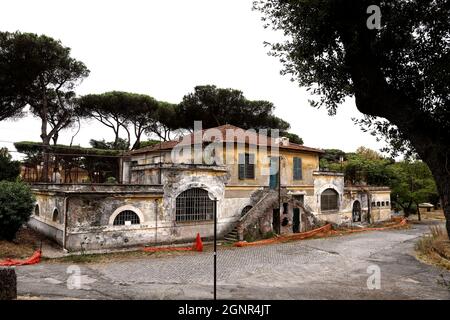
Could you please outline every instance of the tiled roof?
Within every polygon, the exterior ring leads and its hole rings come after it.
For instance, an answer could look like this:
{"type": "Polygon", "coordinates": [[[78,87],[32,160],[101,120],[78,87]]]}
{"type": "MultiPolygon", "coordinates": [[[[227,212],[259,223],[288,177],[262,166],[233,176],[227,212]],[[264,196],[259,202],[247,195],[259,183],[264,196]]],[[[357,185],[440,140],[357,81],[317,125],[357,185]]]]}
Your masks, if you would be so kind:
{"type": "MultiPolygon", "coordinates": [[[[323,150],[304,146],[296,143],[289,142],[289,144],[284,146],[276,143],[274,139],[265,135],[257,133],[256,131],[249,130],[247,131],[241,128],[229,124],[202,130],[201,135],[203,138],[203,142],[221,141],[222,142],[241,142],[236,136],[236,132],[239,131],[245,132],[245,144],[267,145],[269,147],[276,144],[280,149],[296,151],[305,151],[319,153],[323,153],[323,150]],[[207,129],[209,134],[205,137],[204,134],[207,129]],[[218,137],[214,136],[215,133],[218,137]]],[[[176,145],[193,144],[194,142],[194,133],[182,137],[178,140],[165,141],[157,144],[132,151],[128,154],[138,154],[162,150],[172,150],[176,145]]]]}

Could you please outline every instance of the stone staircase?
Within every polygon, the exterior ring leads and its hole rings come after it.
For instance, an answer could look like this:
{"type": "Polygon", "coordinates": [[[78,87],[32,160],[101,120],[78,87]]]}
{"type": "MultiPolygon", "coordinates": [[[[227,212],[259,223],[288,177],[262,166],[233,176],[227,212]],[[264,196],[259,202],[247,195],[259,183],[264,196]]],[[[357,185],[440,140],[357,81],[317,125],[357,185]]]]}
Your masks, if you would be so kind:
{"type": "MultiPolygon", "coordinates": [[[[250,227],[260,220],[264,215],[271,214],[271,209],[279,203],[279,193],[273,190],[262,190],[257,196],[254,202],[256,203],[246,214],[239,219],[233,229],[229,233],[224,236],[224,240],[228,242],[236,242],[240,240],[239,232],[241,232],[241,238],[243,230],[250,227]]],[[[289,202],[297,207],[301,208],[303,213],[304,214],[311,219],[311,223],[315,225],[318,221],[311,209],[305,204],[294,199],[283,190],[281,197],[282,202],[289,202]]],[[[270,221],[265,223],[271,224],[273,222],[270,221]]]]}
{"type": "Polygon", "coordinates": [[[231,243],[239,241],[238,240],[238,233],[237,226],[235,226],[229,233],[224,236],[224,240],[231,243]]]}

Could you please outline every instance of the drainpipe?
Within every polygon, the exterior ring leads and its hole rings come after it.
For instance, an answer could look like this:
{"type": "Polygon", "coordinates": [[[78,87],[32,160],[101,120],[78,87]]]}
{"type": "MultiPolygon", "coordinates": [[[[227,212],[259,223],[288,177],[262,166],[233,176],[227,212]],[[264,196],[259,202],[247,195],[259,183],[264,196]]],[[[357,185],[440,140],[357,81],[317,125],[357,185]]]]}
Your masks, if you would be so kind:
{"type": "Polygon", "coordinates": [[[367,217],[369,225],[371,222],[371,195],[369,190],[367,188],[368,209],[368,217],[367,217]]]}
{"type": "Polygon", "coordinates": [[[67,252],[68,251],[66,247],[67,237],[67,226],[68,208],[68,202],[69,196],[65,196],[64,199],[64,218],[63,237],[63,251],[67,252]]]}
{"type": "Polygon", "coordinates": [[[158,223],[158,201],[159,200],[155,199],[155,244],[157,244],[157,239],[158,241],[157,237],[158,223]]]}

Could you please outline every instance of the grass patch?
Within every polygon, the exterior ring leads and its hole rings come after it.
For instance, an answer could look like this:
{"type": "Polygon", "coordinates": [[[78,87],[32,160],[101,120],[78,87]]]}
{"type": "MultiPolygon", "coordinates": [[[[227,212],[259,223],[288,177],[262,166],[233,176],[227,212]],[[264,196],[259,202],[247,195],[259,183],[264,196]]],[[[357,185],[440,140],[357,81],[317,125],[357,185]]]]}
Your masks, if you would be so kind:
{"type": "Polygon", "coordinates": [[[430,226],[430,233],[425,235],[416,243],[415,248],[418,258],[424,261],[450,270],[450,241],[447,234],[446,230],[441,226],[430,226]]]}

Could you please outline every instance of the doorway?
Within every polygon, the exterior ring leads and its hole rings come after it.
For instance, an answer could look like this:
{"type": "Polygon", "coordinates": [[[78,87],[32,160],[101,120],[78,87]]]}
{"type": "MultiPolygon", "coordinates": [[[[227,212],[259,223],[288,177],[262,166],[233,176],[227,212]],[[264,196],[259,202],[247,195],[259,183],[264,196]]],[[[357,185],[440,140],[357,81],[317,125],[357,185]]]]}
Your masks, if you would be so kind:
{"type": "Polygon", "coordinates": [[[273,209],[273,220],[272,224],[273,228],[273,232],[277,234],[280,234],[280,209],[276,208],[278,209],[273,209]]]}
{"type": "Polygon", "coordinates": [[[279,178],[279,158],[277,157],[270,157],[270,171],[269,188],[273,190],[274,190],[278,188],[279,178]]]}
{"type": "Polygon", "coordinates": [[[352,211],[352,218],[353,222],[361,222],[361,205],[359,201],[357,199],[355,202],[354,200],[352,211]]]}
{"type": "Polygon", "coordinates": [[[293,208],[293,233],[299,233],[300,231],[300,208],[293,208]]]}

